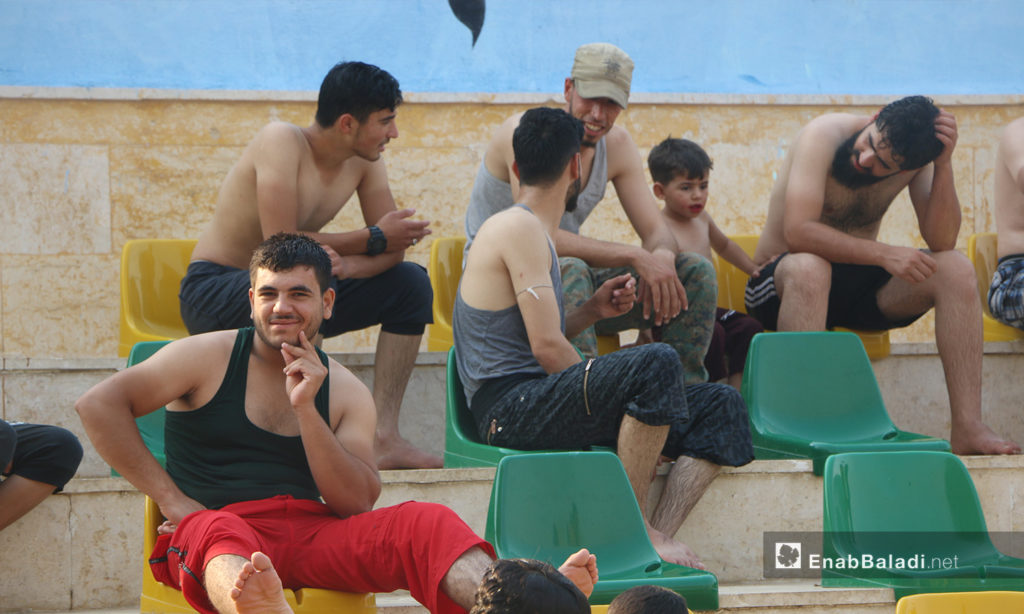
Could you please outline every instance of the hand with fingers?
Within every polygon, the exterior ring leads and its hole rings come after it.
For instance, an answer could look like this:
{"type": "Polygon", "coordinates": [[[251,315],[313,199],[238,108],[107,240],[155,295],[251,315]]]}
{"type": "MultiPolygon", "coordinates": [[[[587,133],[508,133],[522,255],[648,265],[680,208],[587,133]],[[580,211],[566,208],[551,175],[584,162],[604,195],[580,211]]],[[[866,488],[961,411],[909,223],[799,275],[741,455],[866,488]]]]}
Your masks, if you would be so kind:
{"type": "Polygon", "coordinates": [[[415,220],[410,218],[417,212],[413,209],[402,209],[387,213],[377,221],[376,226],[382,231],[385,236],[387,244],[385,251],[392,252],[404,250],[414,245],[432,232],[428,227],[430,222],[425,220],[415,220]]]}

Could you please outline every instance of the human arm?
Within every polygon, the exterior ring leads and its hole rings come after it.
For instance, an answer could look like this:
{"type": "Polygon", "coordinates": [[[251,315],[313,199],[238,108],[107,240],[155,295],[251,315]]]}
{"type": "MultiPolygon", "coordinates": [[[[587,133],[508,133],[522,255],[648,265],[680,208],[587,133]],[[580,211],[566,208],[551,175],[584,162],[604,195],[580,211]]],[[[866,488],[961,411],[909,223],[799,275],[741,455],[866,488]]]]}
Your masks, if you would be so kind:
{"type": "Polygon", "coordinates": [[[908,186],[908,191],[916,213],[921,234],[931,251],[954,250],[961,223],[961,210],[955,187],[951,160],[958,136],[957,124],[954,116],[946,111],[941,111],[935,121],[936,137],[943,143],[943,150],[933,162],[919,170],[908,186]]]}
{"type": "Polygon", "coordinates": [[[632,309],[636,299],[636,281],[630,274],[626,273],[605,281],[590,298],[577,308],[566,314],[566,330],[564,335],[568,338],[572,338],[598,321],[622,315],[632,309]]]}
{"type": "MultiPolygon", "coordinates": [[[[345,183],[355,185],[366,226],[377,225],[385,235],[387,247],[385,252],[372,256],[366,254],[370,231],[366,228],[340,233],[325,233],[300,227],[299,177],[303,170],[300,166],[307,147],[304,137],[292,126],[282,123],[273,123],[264,128],[253,142],[251,155],[255,177],[257,206],[262,234],[266,238],[278,232],[302,232],[333,250],[339,256],[332,261],[334,276],[341,278],[370,277],[394,266],[403,259],[405,249],[430,232],[425,221],[411,219],[414,210],[397,211],[389,188],[383,159],[373,162],[352,158],[345,162],[346,166],[334,171],[337,176],[329,186],[321,186],[324,194],[305,197],[342,200],[333,204],[335,212],[343,204],[353,188],[344,189],[345,183]]],[[[316,219],[316,211],[303,213],[313,218],[311,224],[318,228],[329,221],[331,203],[317,205],[329,212],[316,219]]]]}
{"type": "Polygon", "coordinates": [[[709,240],[711,248],[722,258],[735,266],[751,277],[756,276],[760,269],[742,247],[723,233],[709,216],[709,240]]]}
{"type": "Polygon", "coordinates": [[[999,157],[1002,161],[1018,192],[1024,193],[1024,117],[1010,123],[1005,129],[999,145],[999,157]]]}
{"type": "Polygon", "coordinates": [[[187,514],[205,508],[181,491],[146,446],[135,423],[135,418],[146,415],[191,393],[195,389],[197,372],[209,368],[209,362],[195,359],[215,350],[216,340],[202,336],[188,338],[171,343],[146,360],[95,385],[76,402],[75,408],[91,441],[104,460],[136,487],[154,500],[170,523],[177,525],[187,514]]]}
{"type": "Polygon", "coordinates": [[[811,122],[801,132],[793,146],[783,195],[784,203],[783,231],[787,250],[796,253],[813,253],[831,262],[881,266],[895,276],[913,282],[922,281],[934,273],[936,266],[933,258],[927,254],[912,248],[888,245],[871,238],[863,238],[831,227],[821,221],[827,182],[836,147],[848,134],[863,127],[862,122],[851,116],[824,116],[811,122]],[[851,120],[859,123],[851,125],[851,120]]]}
{"type": "Polygon", "coordinates": [[[599,580],[599,575],[595,555],[590,553],[587,549],[583,548],[569,556],[557,570],[571,581],[588,599],[593,592],[594,584],[599,580]]]}
{"type": "Polygon", "coordinates": [[[376,417],[371,394],[352,374],[338,365],[330,370],[332,419],[337,413],[339,422],[332,428],[319,414],[315,405],[315,397],[329,371],[323,364],[310,340],[301,332],[299,337],[300,345],[282,344],[281,353],[285,361],[286,391],[299,424],[299,430],[313,478],[327,506],[338,516],[345,517],[371,510],[380,493],[381,485],[373,452],[376,417]]]}

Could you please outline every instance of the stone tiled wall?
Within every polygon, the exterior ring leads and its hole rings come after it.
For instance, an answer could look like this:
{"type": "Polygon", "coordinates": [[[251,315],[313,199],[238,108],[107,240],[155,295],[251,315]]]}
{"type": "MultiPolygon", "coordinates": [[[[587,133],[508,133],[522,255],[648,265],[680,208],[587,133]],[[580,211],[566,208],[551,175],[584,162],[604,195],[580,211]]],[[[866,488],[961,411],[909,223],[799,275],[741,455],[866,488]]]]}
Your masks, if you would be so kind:
{"type": "MultiPolygon", "coordinates": [[[[316,107],[311,94],[157,92],[145,90],[53,90],[0,87],[0,293],[0,352],[7,357],[115,357],[118,331],[118,265],[121,248],[128,238],[196,237],[211,216],[220,181],[258,128],[273,118],[307,125],[316,107]]],[[[704,145],[715,160],[708,211],[730,235],[760,232],[774,173],[797,130],[812,117],[828,111],[871,112],[887,100],[873,97],[639,96],[619,120],[633,135],[645,157],[650,147],[668,135],[688,137],[704,145]]],[[[386,153],[392,189],[399,206],[416,208],[420,217],[431,220],[434,236],[459,235],[474,174],[492,130],[509,114],[537,104],[557,104],[557,97],[411,94],[399,114],[400,137],[386,153]]],[[[1002,96],[938,100],[957,115],[961,136],[954,158],[957,186],[965,214],[958,245],[963,249],[970,233],[994,229],[991,200],[994,147],[1000,127],[1024,113],[1024,97],[1002,96]]],[[[588,235],[625,242],[638,241],[609,192],[608,200],[582,229],[588,235]]],[[[922,246],[908,198],[902,195],[884,222],[883,241],[922,246]]],[[[372,351],[376,332],[364,331],[328,341],[326,349],[337,352],[372,351]]],[[[340,230],[363,226],[357,205],[351,202],[327,229],[340,230]]],[[[895,341],[924,341],[932,338],[929,319],[893,335],[895,341]]],[[[409,252],[410,260],[427,264],[429,240],[409,252]]]]}

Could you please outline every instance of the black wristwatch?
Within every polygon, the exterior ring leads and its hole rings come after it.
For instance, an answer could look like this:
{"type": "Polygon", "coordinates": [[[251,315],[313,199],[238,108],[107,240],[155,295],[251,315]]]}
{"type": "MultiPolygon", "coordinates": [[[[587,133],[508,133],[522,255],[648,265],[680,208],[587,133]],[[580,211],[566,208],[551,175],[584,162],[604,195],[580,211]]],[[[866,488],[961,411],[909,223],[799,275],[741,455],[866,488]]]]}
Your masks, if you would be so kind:
{"type": "Polygon", "coordinates": [[[376,226],[369,226],[366,228],[370,231],[370,236],[367,243],[367,255],[374,256],[384,252],[387,247],[387,239],[383,232],[376,226]]]}

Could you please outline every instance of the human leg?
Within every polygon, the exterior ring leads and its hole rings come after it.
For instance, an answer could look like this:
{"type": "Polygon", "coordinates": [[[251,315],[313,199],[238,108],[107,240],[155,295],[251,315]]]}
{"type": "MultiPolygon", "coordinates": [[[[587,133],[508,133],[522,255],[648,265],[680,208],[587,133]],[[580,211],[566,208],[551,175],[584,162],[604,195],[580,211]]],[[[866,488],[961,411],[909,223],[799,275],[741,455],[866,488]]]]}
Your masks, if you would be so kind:
{"type": "Polygon", "coordinates": [[[708,373],[708,381],[718,381],[726,377],[728,373],[726,366],[726,336],[724,327],[717,317],[716,311],[716,319],[713,326],[713,332],[707,352],[704,359],[704,365],[708,373]]]}
{"type": "Polygon", "coordinates": [[[720,384],[703,383],[686,387],[686,414],[673,423],[662,455],[677,459],[668,476],[660,499],[652,515],[652,524],[666,535],[674,536],[694,506],[718,473],[721,465],[740,466],[754,459],[746,407],[740,394],[732,387],[720,384]]]}
{"type": "Polygon", "coordinates": [[[401,436],[399,429],[399,413],[404,394],[415,363],[425,325],[432,321],[431,305],[432,292],[426,271],[417,264],[403,262],[372,278],[332,281],[337,297],[331,318],[320,329],[327,338],[381,323],[375,358],[373,395],[378,417],[376,448],[379,469],[414,468],[442,467],[442,458],[418,449],[401,436]]]}
{"type": "Polygon", "coordinates": [[[989,309],[993,318],[1003,323],[1019,329],[1024,329],[1024,255],[1016,254],[1001,258],[991,281],[987,297],[989,309]]]}
{"type": "MultiPolygon", "coordinates": [[[[594,272],[584,261],[578,258],[564,257],[559,259],[562,282],[565,312],[570,312],[579,307],[591,297],[599,284],[595,283],[594,272]]],[[[587,358],[593,358],[598,355],[596,334],[594,327],[589,327],[570,340],[577,349],[587,358]]]]}
{"type": "MultiPolygon", "coordinates": [[[[831,263],[820,256],[808,253],[788,254],[781,258],[775,268],[774,281],[780,302],[776,327],[780,331],[816,331],[825,330],[828,312],[828,300],[831,283],[831,263]]],[[[770,328],[770,324],[762,321],[766,328],[770,328]]]]}
{"type": "Polygon", "coordinates": [[[294,539],[292,546],[293,557],[286,572],[281,574],[286,586],[292,583],[304,586],[318,586],[360,592],[388,592],[399,589],[409,590],[413,597],[432,612],[455,612],[472,605],[475,589],[482,576],[483,570],[493,557],[492,547],[473,533],[458,516],[445,506],[431,503],[408,502],[341,519],[328,514],[321,520],[312,521],[310,530],[303,529],[301,538],[294,539]]]}
{"type": "Polygon", "coordinates": [[[373,389],[373,396],[378,415],[376,446],[377,461],[379,469],[418,468],[442,468],[443,462],[439,456],[416,448],[399,433],[399,409],[418,354],[421,335],[404,335],[389,333],[382,330],[379,334],[375,358],[375,375],[373,389]]]}
{"type": "Polygon", "coordinates": [[[250,285],[250,278],[247,270],[204,261],[198,261],[190,263],[185,276],[182,280],[179,293],[180,313],[188,331],[193,335],[218,330],[228,330],[252,325],[251,308],[247,298],[250,285]]]}
{"type": "Polygon", "coordinates": [[[51,494],[60,490],[73,477],[81,460],[83,452],[77,437],[68,430],[55,426],[20,423],[8,424],[3,422],[13,444],[9,467],[0,467],[5,474],[10,474],[0,485],[0,530],[4,529],[47,498],[51,494]]]}
{"type": "MultiPolygon", "coordinates": [[[[285,614],[293,612],[284,597],[281,581],[268,556],[261,552],[254,552],[248,561],[243,563],[230,594],[238,614],[285,614]]],[[[212,562],[207,568],[207,577],[209,578],[212,562]]],[[[224,555],[229,558],[235,555],[224,555]]]]}
{"type": "MultiPolygon", "coordinates": [[[[661,340],[674,348],[683,367],[684,384],[703,382],[708,378],[703,362],[712,336],[717,297],[717,278],[713,267],[704,257],[692,253],[681,253],[676,256],[676,273],[686,292],[689,307],[661,327],[661,340]]],[[[650,328],[654,320],[643,318],[642,306],[638,304],[631,311],[624,315],[598,322],[594,327],[598,335],[635,328],[650,328]]],[[[595,287],[614,276],[629,272],[636,276],[636,272],[626,268],[599,269],[595,273],[595,287]]]]}
{"type": "Polygon", "coordinates": [[[981,387],[983,346],[982,311],[977,296],[976,282],[972,264],[959,252],[949,250],[931,254],[937,265],[937,271],[923,282],[912,284],[894,277],[877,292],[877,304],[882,313],[891,320],[898,320],[919,314],[934,306],[936,343],[944,372],[951,410],[951,443],[954,454],[1004,454],[1021,452],[1018,445],[997,435],[981,419],[981,387]]]}
{"type": "Polygon", "coordinates": [[[753,336],[764,331],[761,325],[756,319],[738,312],[732,311],[719,319],[724,331],[727,360],[728,384],[739,390],[741,386],[746,359],[753,336]]]}

